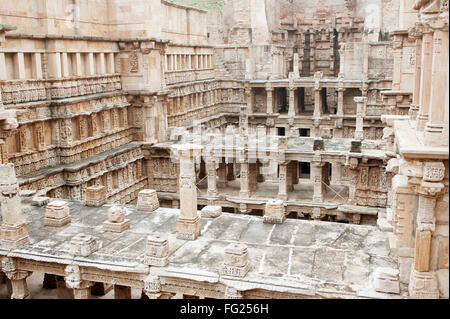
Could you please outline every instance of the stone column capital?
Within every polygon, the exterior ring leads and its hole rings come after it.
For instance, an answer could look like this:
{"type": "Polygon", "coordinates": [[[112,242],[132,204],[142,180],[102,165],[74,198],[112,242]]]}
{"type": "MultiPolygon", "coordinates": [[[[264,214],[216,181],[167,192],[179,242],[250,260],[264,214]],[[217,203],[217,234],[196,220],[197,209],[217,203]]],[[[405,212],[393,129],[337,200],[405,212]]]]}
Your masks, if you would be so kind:
{"type": "Polygon", "coordinates": [[[367,103],[368,99],[367,97],[363,96],[359,97],[354,97],[354,102],[359,103],[367,103]]]}
{"type": "Polygon", "coordinates": [[[17,270],[13,271],[4,271],[7,277],[11,280],[21,280],[25,279],[31,275],[33,273],[30,271],[26,271],[17,270]]]}
{"type": "Polygon", "coordinates": [[[444,183],[435,183],[422,181],[422,182],[419,187],[418,185],[417,192],[418,194],[424,197],[436,197],[441,192],[444,187],[444,183]]]}

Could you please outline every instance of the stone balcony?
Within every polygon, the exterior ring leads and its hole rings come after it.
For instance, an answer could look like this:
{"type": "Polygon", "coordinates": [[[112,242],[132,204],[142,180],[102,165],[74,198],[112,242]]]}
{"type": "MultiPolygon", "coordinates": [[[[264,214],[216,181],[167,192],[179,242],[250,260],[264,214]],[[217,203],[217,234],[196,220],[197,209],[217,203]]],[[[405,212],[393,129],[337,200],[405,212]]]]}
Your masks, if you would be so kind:
{"type": "Polygon", "coordinates": [[[13,104],[42,101],[50,99],[61,99],[91,94],[109,92],[117,90],[121,90],[121,84],[120,75],[116,74],[109,75],[100,75],[84,77],[74,77],[58,79],[37,79],[15,80],[0,81],[0,89],[4,105],[13,104]]]}

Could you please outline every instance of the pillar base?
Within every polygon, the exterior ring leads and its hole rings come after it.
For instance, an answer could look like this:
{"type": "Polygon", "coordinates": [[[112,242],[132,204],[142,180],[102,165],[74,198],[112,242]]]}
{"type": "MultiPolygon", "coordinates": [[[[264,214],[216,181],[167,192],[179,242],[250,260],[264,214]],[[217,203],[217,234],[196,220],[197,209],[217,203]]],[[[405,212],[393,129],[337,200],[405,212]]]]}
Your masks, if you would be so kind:
{"type": "Polygon", "coordinates": [[[130,227],[130,221],[129,219],[125,219],[123,222],[119,223],[114,223],[107,221],[104,222],[102,227],[104,231],[111,232],[121,233],[122,232],[130,227]]]}
{"type": "Polygon", "coordinates": [[[27,229],[25,223],[17,225],[8,225],[6,224],[0,225],[0,247],[7,249],[16,249],[26,245],[29,241],[27,229]]]}
{"type": "Polygon", "coordinates": [[[424,135],[424,142],[426,145],[433,146],[445,146],[445,144],[448,140],[448,126],[446,131],[443,125],[435,125],[427,124],[424,135]]]}
{"type": "Polygon", "coordinates": [[[265,216],[263,217],[263,221],[264,223],[277,224],[283,224],[286,218],[284,217],[286,216],[281,217],[265,216]]]}
{"type": "Polygon", "coordinates": [[[439,299],[438,280],[435,272],[420,272],[412,268],[411,274],[408,291],[411,299],[439,299]]]}
{"type": "Polygon", "coordinates": [[[180,217],[178,218],[176,228],[176,238],[178,239],[189,240],[193,240],[197,239],[200,235],[200,219],[197,215],[197,217],[193,219],[191,219],[180,217]]]}
{"type": "Polygon", "coordinates": [[[249,265],[248,262],[245,266],[241,267],[232,266],[223,264],[222,265],[220,269],[220,274],[226,276],[241,277],[245,277],[249,270],[249,265]]]}
{"type": "Polygon", "coordinates": [[[71,222],[71,217],[69,216],[65,216],[65,217],[58,219],[49,217],[45,217],[44,220],[44,225],[46,226],[57,227],[61,227],[71,222]]]}
{"type": "MultiPolygon", "coordinates": [[[[145,255],[143,259],[143,263],[149,266],[152,266],[163,267],[167,266],[169,262],[168,257],[157,257],[145,255]]],[[[177,237],[178,239],[178,234],[177,237]]]]}

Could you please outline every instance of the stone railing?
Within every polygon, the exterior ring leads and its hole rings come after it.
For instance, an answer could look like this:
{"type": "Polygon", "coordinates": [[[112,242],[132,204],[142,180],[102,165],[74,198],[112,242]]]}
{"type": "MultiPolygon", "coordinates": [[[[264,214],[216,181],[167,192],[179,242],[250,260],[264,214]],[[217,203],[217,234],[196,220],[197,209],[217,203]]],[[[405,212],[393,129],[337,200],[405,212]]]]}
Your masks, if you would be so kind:
{"type": "Polygon", "coordinates": [[[52,80],[47,80],[47,89],[52,99],[59,99],[80,96],[90,94],[109,92],[121,89],[121,84],[120,75],[114,75],[106,75],[77,78],[58,79],[52,80]]]}
{"type": "Polygon", "coordinates": [[[210,68],[212,69],[197,70],[175,71],[165,71],[165,79],[166,85],[172,85],[180,83],[189,82],[199,81],[213,79],[214,77],[214,69],[210,68]]]}
{"type": "Polygon", "coordinates": [[[11,104],[32,102],[39,101],[44,101],[50,99],[59,99],[98,93],[109,92],[121,89],[121,84],[120,75],[119,74],[108,75],[92,76],[80,78],[48,79],[42,79],[14,80],[0,81],[0,89],[4,105],[11,104]]]}
{"type": "Polygon", "coordinates": [[[5,104],[22,103],[38,101],[42,101],[47,99],[46,80],[34,80],[16,80],[0,81],[0,90],[2,95],[3,103],[5,104]]]}

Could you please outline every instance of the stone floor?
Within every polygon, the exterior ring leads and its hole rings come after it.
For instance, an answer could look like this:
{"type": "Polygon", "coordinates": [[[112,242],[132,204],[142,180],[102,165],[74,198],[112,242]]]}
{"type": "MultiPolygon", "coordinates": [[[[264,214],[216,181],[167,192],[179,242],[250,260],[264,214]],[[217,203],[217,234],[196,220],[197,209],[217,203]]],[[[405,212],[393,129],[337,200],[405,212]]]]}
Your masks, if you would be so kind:
{"type": "MultiPolygon", "coordinates": [[[[126,205],[127,217],[131,222],[130,228],[122,233],[103,232],[101,225],[107,218],[108,207],[85,207],[82,202],[69,201],[72,222],[62,227],[48,227],[43,225],[45,207],[37,207],[24,203],[23,212],[26,220],[31,243],[8,254],[20,258],[42,259],[64,264],[76,261],[93,266],[101,264],[103,268],[137,273],[148,274],[148,267],[141,262],[145,252],[146,238],[149,233],[159,233],[168,235],[169,245],[169,265],[165,267],[151,267],[152,274],[179,278],[196,278],[201,281],[234,283],[248,289],[264,285],[265,289],[281,289],[289,292],[313,296],[376,297],[387,297],[373,291],[373,274],[378,267],[398,268],[396,260],[390,256],[387,235],[376,227],[289,219],[282,224],[265,224],[259,216],[239,215],[225,213],[215,219],[201,218],[201,235],[195,242],[176,239],[175,228],[179,210],[166,208],[160,208],[151,213],[140,211],[133,206],[126,205]],[[238,279],[219,275],[219,269],[223,261],[225,246],[237,242],[247,244],[249,253],[250,270],[246,278],[238,279]],[[87,257],[75,257],[69,254],[69,240],[79,233],[94,236],[102,245],[100,249],[87,257]]],[[[30,281],[30,286],[37,299],[55,293],[40,289],[42,275],[35,274],[30,281]]],[[[0,249],[0,256],[9,252],[0,249]]],[[[112,297],[108,294],[104,298],[112,297]]]]}

